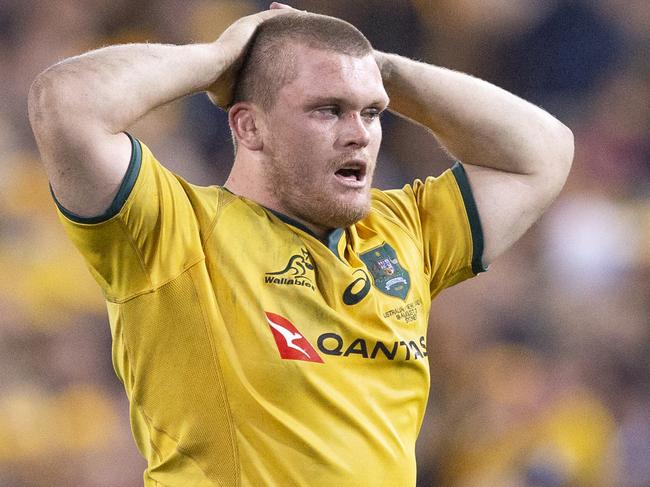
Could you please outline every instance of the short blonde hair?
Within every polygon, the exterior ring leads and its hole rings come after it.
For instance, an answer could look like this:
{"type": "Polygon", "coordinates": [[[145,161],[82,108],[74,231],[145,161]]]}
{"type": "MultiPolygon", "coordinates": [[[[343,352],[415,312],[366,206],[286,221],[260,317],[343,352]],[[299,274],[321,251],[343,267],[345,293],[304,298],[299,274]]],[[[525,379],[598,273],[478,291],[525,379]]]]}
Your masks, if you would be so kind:
{"type": "Polygon", "coordinates": [[[239,73],[235,87],[232,104],[242,101],[254,102],[267,111],[273,107],[277,92],[285,85],[295,79],[300,68],[296,65],[292,45],[302,45],[313,48],[332,51],[356,57],[363,57],[372,53],[372,46],[366,37],[357,29],[347,22],[333,17],[308,13],[293,13],[274,17],[262,23],[251,41],[244,63],[239,73]]]}

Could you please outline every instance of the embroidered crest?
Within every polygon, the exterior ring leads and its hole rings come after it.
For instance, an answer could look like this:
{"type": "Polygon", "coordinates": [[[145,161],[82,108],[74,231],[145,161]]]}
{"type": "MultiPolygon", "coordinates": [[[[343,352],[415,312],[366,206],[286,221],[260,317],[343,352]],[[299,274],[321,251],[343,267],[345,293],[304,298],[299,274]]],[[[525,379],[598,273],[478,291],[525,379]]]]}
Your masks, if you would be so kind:
{"type": "Polygon", "coordinates": [[[373,278],[375,287],[385,294],[400,298],[405,300],[410,288],[410,280],[408,271],[402,267],[398,260],[394,249],[389,244],[385,243],[384,244],[369,251],[363,253],[359,256],[366,266],[373,278]]]}

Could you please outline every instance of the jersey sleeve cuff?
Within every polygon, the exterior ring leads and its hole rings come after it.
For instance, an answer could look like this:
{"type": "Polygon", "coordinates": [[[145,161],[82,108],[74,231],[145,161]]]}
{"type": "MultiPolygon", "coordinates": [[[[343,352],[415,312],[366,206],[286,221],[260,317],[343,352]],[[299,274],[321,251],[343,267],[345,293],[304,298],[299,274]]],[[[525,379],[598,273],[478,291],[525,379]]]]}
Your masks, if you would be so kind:
{"type": "Polygon", "coordinates": [[[101,223],[110,219],[119,213],[129,196],[134,186],[140,171],[142,160],[142,148],[140,142],[129,134],[125,132],[131,141],[132,151],[129,165],[116,195],[110,205],[105,212],[100,215],[91,217],[82,217],[68,210],[59,202],[50,185],[50,192],[59,210],[65,217],[74,222],[85,224],[94,224],[101,223]]]}
{"type": "Polygon", "coordinates": [[[461,163],[457,161],[451,169],[461,193],[465,207],[471,232],[473,246],[472,257],[472,272],[476,274],[487,271],[487,267],[485,267],[482,261],[484,246],[484,240],[482,227],[477,208],[465,169],[461,163]]]}

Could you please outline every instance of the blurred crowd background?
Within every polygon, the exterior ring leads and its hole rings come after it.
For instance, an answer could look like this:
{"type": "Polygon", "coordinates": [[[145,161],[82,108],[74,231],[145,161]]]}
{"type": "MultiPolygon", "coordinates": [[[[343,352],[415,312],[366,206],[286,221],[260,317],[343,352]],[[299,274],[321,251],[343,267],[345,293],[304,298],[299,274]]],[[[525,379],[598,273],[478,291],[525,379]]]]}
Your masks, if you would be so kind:
{"type": "MultiPolygon", "coordinates": [[[[338,16],[358,26],[377,48],[467,72],[497,84],[545,108],[574,130],[577,156],[565,190],[543,219],[486,274],[445,292],[433,305],[429,340],[432,380],[429,406],[418,445],[419,486],[489,487],[650,486],[650,3],[646,0],[328,0],[294,1],[297,8],[338,16]]],[[[131,440],[126,396],[111,367],[110,333],[101,294],[59,226],[27,119],[26,99],[30,83],[39,72],[61,59],[110,44],[147,41],[179,44],[214,40],[235,18],[269,7],[266,1],[114,0],[0,0],[0,455],[0,487],[131,487],[142,485],[143,461],[131,440]]],[[[131,129],[166,165],[196,184],[221,184],[233,159],[226,117],[200,93],[153,112],[131,129]]],[[[384,118],[384,139],[376,185],[388,189],[444,170],[451,163],[428,132],[390,114],[384,118]]]]}

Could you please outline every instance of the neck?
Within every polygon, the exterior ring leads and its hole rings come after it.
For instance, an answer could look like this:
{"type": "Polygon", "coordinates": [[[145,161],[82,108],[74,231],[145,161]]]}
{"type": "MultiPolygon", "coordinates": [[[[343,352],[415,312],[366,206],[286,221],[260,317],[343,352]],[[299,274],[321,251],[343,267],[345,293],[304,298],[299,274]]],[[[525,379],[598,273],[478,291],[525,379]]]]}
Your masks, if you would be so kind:
{"type": "Polygon", "coordinates": [[[224,186],[228,190],[234,194],[250,200],[272,211],[289,219],[298,224],[294,226],[303,227],[320,240],[325,241],[329,235],[332,229],[309,222],[297,216],[283,207],[271,193],[267,190],[263,180],[263,176],[259,173],[259,164],[254,164],[249,160],[242,157],[236,157],[233,167],[224,186]]]}

